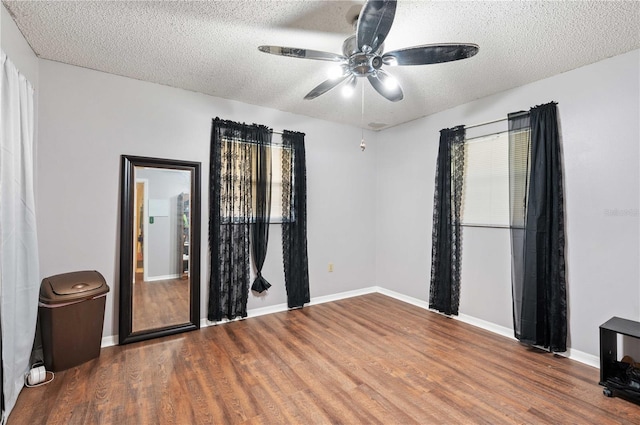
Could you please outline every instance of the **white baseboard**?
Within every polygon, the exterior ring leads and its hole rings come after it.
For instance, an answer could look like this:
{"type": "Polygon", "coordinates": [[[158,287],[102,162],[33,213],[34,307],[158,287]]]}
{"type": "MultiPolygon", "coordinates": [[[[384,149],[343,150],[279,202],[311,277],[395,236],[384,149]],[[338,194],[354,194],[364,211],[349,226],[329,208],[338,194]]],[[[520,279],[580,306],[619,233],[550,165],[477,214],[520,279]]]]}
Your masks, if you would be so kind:
{"type": "MultiPolygon", "coordinates": [[[[456,316],[450,316],[454,319],[489,331],[513,340],[516,340],[513,333],[513,329],[501,326],[487,321],[463,314],[456,316]]],[[[566,352],[557,354],[599,369],[600,363],[599,357],[577,350],[569,348],[566,352]]],[[[428,302],[389,290],[385,288],[375,287],[376,291],[380,293],[410,304],[429,310],[428,302]]]]}
{"type": "Polygon", "coordinates": [[[599,369],[600,367],[600,357],[593,355],[577,350],[569,348],[566,353],[565,353],[567,357],[571,359],[593,367],[599,369]]]}
{"type": "Polygon", "coordinates": [[[463,314],[459,314],[459,316],[453,317],[460,321],[492,332],[510,339],[512,340],[516,340],[513,329],[509,328],[499,325],[487,321],[463,314]]]}
{"type": "MultiPolygon", "coordinates": [[[[451,318],[492,332],[511,339],[515,340],[512,329],[505,327],[471,316],[463,314],[459,314],[458,316],[446,316],[451,318]]],[[[429,305],[427,301],[422,300],[392,291],[385,288],[378,287],[377,292],[391,297],[396,299],[440,314],[436,311],[429,309],[429,305]]]]}
{"type": "Polygon", "coordinates": [[[385,288],[379,287],[375,287],[376,291],[377,292],[382,294],[415,306],[420,307],[424,309],[429,309],[428,302],[403,294],[385,288]]]}
{"type": "MultiPolygon", "coordinates": [[[[362,289],[349,291],[336,294],[311,298],[311,299],[307,306],[316,305],[320,304],[344,299],[376,292],[376,286],[362,289]]],[[[275,305],[247,310],[247,317],[243,319],[233,319],[236,320],[244,320],[268,314],[283,312],[289,310],[288,305],[285,303],[275,305]]],[[[201,327],[206,327],[230,322],[233,320],[224,319],[218,322],[212,322],[205,318],[201,319],[201,327]]]]}
{"type": "Polygon", "coordinates": [[[162,275],[158,276],[148,277],[145,280],[145,282],[151,282],[167,280],[171,280],[180,278],[183,275],[179,274],[173,274],[169,275],[162,275]]]}
{"type": "Polygon", "coordinates": [[[101,348],[103,348],[113,346],[118,344],[118,335],[113,335],[111,336],[107,336],[102,338],[101,344],[101,348]]]}
{"type": "Polygon", "coordinates": [[[234,319],[233,320],[225,319],[216,322],[210,321],[206,318],[202,318],[200,324],[201,328],[218,325],[240,320],[245,320],[254,317],[281,312],[287,310],[287,304],[279,304],[275,305],[252,309],[247,310],[247,317],[234,319]]]}
{"type": "MultiPolygon", "coordinates": [[[[312,298],[308,306],[321,304],[373,293],[379,293],[409,304],[437,313],[429,309],[428,302],[378,286],[372,286],[365,288],[312,298]]],[[[513,329],[501,326],[487,321],[463,314],[456,316],[452,316],[453,319],[469,324],[513,340],[515,340],[513,333],[513,329]]],[[[564,353],[558,353],[561,355],[584,364],[597,368],[599,368],[599,357],[573,349],[569,349],[564,353]]],[[[243,319],[234,319],[237,320],[243,320],[269,314],[283,312],[289,309],[286,303],[247,310],[247,317],[243,319]]],[[[118,335],[102,337],[101,347],[104,348],[118,344],[118,335]]],[[[201,328],[228,323],[232,321],[227,319],[217,322],[212,322],[203,317],[200,324],[201,328]]]]}
{"type": "Polygon", "coordinates": [[[312,298],[309,305],[315,305],[349,298],[378,292],[376,286],[355,290],[342,292],[340,293],[329,295],[312,298]]]}

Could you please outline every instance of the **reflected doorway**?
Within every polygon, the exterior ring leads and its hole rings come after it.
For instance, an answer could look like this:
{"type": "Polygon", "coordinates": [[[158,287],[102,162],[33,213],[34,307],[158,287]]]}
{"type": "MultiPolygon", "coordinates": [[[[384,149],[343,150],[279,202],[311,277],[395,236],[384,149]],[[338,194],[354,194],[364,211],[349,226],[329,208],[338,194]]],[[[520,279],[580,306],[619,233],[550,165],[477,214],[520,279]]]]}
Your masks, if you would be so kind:
{"type": "Polygon", "coordinates": [[[138,179],[136,182],[135,196],[134,217],[134,279],[133,284],[145,281],[145,226],[144,224],[146,220],[145,207],[147,196],[147,180],[143,179],[138,179]]]}

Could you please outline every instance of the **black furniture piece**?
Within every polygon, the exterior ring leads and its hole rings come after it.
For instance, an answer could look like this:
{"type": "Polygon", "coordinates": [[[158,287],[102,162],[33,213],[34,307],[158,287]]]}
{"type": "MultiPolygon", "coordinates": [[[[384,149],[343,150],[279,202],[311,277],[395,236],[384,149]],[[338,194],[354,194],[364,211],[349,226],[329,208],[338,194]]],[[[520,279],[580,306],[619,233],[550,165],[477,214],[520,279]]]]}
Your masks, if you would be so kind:
{"type": "Polygon", "coordinates": [[[610,397],[617,395],[634,402],[640,404],[640,389],[630,385],[626,379],[626,370],[629,365],[617,361],[617,334],[640,339],[640,322],[614,317],[609,320],[600,326],[600,380],[599,384],[605,387],[603,390],[604,395],[610,397]]]}

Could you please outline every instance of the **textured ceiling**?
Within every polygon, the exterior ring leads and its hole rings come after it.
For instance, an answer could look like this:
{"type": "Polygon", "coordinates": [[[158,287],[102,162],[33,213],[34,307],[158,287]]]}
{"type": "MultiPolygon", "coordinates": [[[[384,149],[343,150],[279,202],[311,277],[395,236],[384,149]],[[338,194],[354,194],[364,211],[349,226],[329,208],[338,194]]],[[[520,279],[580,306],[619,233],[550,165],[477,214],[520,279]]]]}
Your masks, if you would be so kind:
{"type": "Polygon", "coordinates": [[[461,42],[479,44],[480,52],[468,60],[433,65],[385,68],[399,80],[406,94],[403,102],[391,103],[380,96],[361,78],[355,97],[345,100],[337,88],[311,101],[302,100],[305,94],[325,79],[330,63],[268,55],[258,51],[257,46],[265,44],[305,48],[340,53],[343,40],[353,33],[349,18],[357,14],[363,2],[343,1],[97,1],[2,1],[38,57],[79,66],[331,121],[372,128],[383,128],[406,122],[502,91],[640,48],[640,2],[578,1],[470,1],[399,1],[393,26],[386,42],[385,51],[422,44],[461,42]],[[361,121],[361,86],[365,82],[365,116],[361,121]]]}

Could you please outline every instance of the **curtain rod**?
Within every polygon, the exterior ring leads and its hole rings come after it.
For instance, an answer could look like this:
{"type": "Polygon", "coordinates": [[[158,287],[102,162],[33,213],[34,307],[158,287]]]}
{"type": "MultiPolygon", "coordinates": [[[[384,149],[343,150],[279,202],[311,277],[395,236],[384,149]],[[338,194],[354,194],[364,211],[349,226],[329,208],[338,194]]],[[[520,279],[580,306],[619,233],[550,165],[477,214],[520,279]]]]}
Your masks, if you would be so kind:
{"type": "Polygon", "coordinates": [[[507,116],[506,118],[502,118],[494,120],[481,123],[468,126],[465,126],[465,129],[468,129],[482,126],[500,122],[508,120],[507,116]]]}

